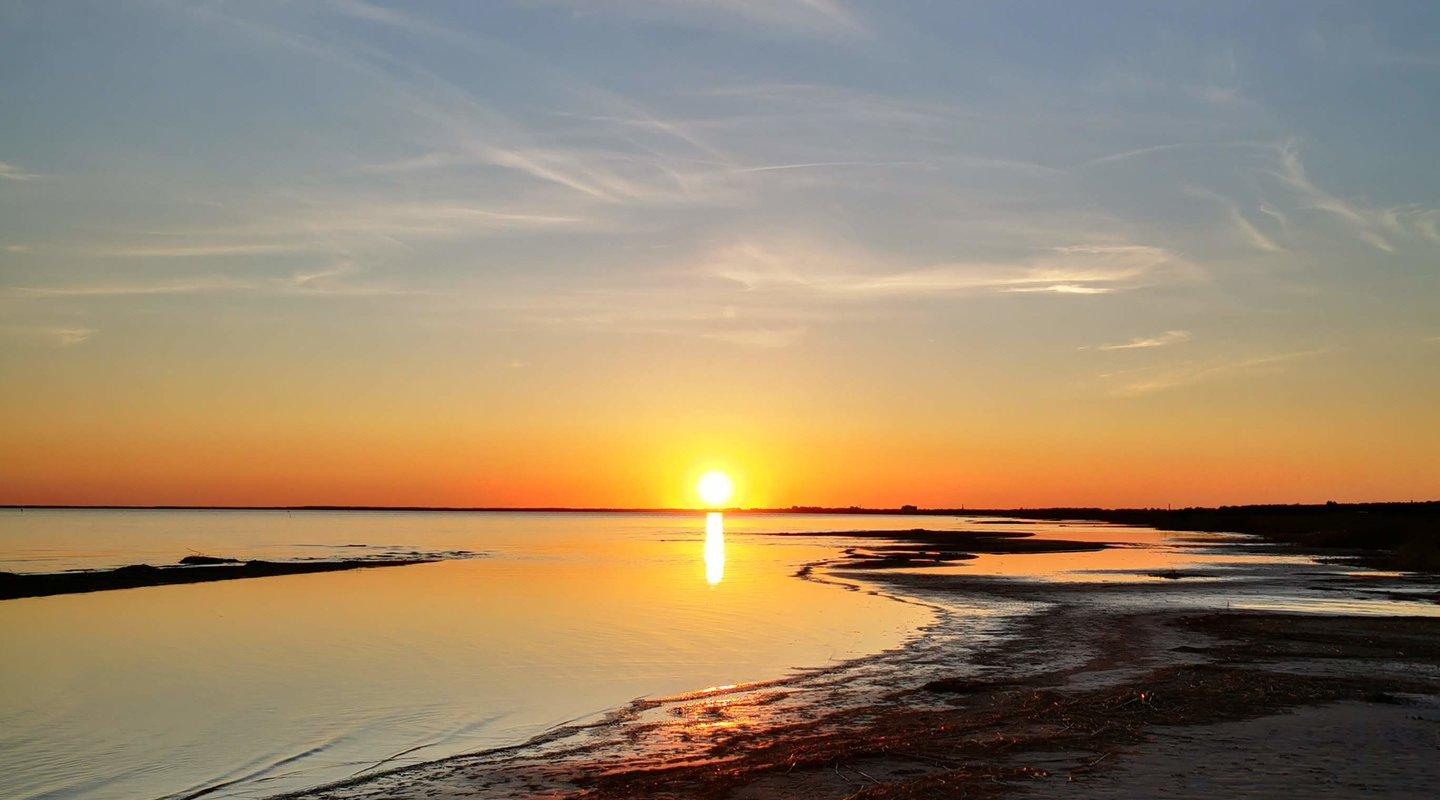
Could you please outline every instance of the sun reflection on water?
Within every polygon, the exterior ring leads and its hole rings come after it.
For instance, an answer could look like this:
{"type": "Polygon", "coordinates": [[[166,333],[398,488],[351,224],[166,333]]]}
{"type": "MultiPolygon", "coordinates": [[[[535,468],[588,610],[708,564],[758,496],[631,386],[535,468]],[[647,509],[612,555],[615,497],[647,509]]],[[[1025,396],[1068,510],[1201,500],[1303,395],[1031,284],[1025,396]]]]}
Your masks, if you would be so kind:
{"type": "Polygon", "coordinates": [[[725,560],[724,523],[722,512],[708,512],[706,516],[706,525],[703,557],[705,566],[707,584],[714,586],[721,582],[724,576],[725,560]]]}

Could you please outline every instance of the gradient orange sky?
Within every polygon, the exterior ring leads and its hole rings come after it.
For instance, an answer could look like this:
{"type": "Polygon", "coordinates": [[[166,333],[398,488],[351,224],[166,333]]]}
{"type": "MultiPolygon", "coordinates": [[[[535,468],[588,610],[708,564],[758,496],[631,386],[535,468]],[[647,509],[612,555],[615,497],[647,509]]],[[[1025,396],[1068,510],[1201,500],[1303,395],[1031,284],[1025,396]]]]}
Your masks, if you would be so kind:
{"type": "Polygon", "coordinates": [[[42,3],[4,16],[0,100],[8,121],[0,140],[0,503],[55,504],[557,506],[695,506],[694,478],[716,468],[736,478],[738,505],[1134,505],[1440,498],[1440,168],[1431,135],[1440,123],[1431,8],[1097,7],[1080,19],[1038,6],[832,2],[386,5],[349,0],[321,6],[246,4],[69,9],[42,3]]]}

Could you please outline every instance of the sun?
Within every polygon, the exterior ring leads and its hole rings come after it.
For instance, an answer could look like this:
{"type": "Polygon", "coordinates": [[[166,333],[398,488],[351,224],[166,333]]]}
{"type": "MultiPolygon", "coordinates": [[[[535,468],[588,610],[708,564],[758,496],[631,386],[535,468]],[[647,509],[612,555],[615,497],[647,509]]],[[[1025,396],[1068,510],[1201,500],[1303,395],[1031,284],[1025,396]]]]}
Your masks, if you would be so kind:
{"type": "Polygon", "coordinates": [[[724,473],[719,471],[709,471],[700,477],[696,487],[697,493],[704,504],[710,507],[719,507],[724,505],[731,499],[734,489],[733,481],[724,473]]]}

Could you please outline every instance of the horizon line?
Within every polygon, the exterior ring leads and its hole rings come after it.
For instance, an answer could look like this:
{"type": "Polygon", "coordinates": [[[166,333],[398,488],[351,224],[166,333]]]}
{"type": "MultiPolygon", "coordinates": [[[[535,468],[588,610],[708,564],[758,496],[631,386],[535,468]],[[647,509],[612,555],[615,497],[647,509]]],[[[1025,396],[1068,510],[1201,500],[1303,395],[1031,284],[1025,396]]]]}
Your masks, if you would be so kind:
{"type": "Polygon", "coordinates": [[[1017,512],[1105,511],[1168,512],[1251,508],[1299,508],[1407,506],[1440,504],[1438,498],[1422,500],[1387,500],[1344,502],[1250,503],[1213,505],[1159,506],[1108,506],[1052,505],[1000,507],[921,507],[910,504],[888,507],[794,505],[787,507],[600,507],[538,506],[396,506],[317,504],[295,505],[259,505],[101,504],[0,503],[0,510],[153,510],[229,511],[358,511],[396,512],[499,513],[652,513],[685,514],[716,512],[747,514],[879,514],[948,516],[953,515],[1000,515],[1017,512]]]}

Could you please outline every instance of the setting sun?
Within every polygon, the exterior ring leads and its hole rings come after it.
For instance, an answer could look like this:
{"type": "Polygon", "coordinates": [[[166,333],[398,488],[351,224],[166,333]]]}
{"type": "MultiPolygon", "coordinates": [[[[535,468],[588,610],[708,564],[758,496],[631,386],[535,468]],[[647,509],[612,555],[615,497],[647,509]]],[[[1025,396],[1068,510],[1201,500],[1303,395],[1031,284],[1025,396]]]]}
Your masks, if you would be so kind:
{"type": "Polygon", "coordinates": [[[710,471],[701,476],[696,487],[697,493],[704,504],[711,507],[722,506],[731,499],[734,489],[734,483],[724,472],[710,471]]]}

